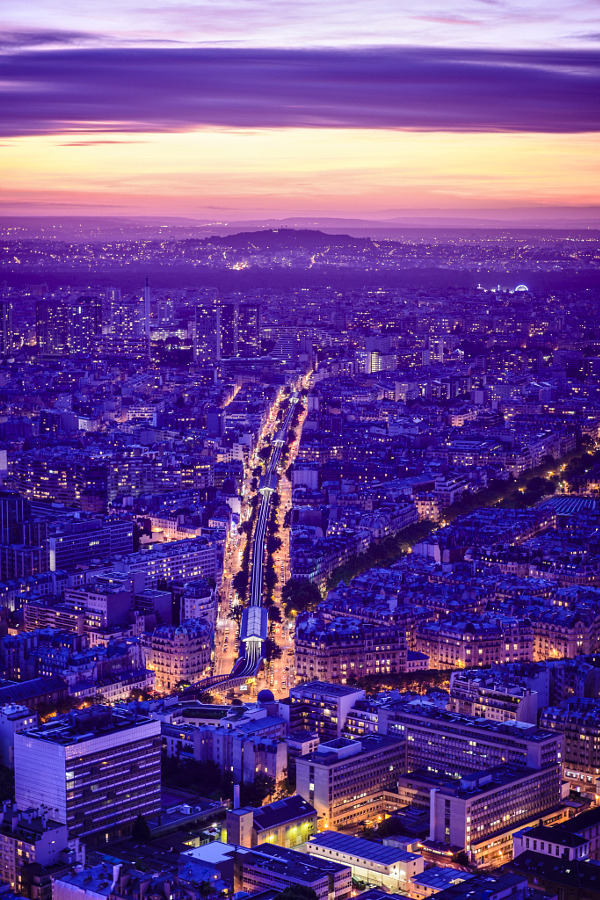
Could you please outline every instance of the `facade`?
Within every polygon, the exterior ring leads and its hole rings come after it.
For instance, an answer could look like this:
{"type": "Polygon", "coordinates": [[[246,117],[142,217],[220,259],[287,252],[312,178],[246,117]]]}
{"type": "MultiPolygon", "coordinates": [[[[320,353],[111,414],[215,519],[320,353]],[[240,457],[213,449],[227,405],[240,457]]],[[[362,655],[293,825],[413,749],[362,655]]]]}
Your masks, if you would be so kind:
{"type": "Polygon", "coordinates": [[[198,579],[185,584],[184,589],[180,602],[180,621],[195,619],[205,619],[215,630],[218,608],[218,596],[215,588],[210,585],[205,579],[198,579]]]}
{"type": "Polygon", "coordinates": [[[512,683],[507,678],[501,679],[498,673],[489,674],[476,670],[454,671],[451,676],[450,687],[450,696],[448,710],[470,716],[488,718],[495,721],[508,721],[513,720],[536,724],[538,715],[538,694],[524,685],[512,683]]]}
{"type": "Polygon", "coordinates": [[[171,692],[182,682],[192,683],[199,680],[209,670],[213,643],[213,632],[209,624],[200,618],[183,621],[180,626],[161,625],[151,633],[143,636],[142,643],[146,667],[155,673],[155,689],[161,692],[171,692]]]}
{"type": "Polygon", "coordinates": [[[143,573],[146,577],[146,586],[155,588],[159,581],[190,581],[199,578],[210,578],[217,579],[219,572],[216,542],[206,537],[201,537],[187,540],[176,541],[123,557],[115,562],[115,569],[132,575],[143,573]]]}
{"type": "Polygon", "coordinates": [[[406,770],[411,771],[423,768],[435,773],[459,777],[508,762],[537,769],[563,764],[563,735],[522,723],[510,722],[498,722],[460,715],[442,710],[419,700],[414,702],[398,701],[383,705],[380,709],[378,727],[381,733],[405,739],[406,745],[406,770]]]}
{"type": "Polygon", "coordinates": [[[528,662],[533,661],[533,628],[529,621],[511,617],[505,617],[487,621],[476,621],[452,620],[422,623],[417,632],[416,649],[429,657],[431,669],[446,669],[459,667],[486,666],[499,663],[528,662]]]}
{"type": "Polygon", "coordinates": [[[430,836],[432,840],[465,850],[475,865],[494,867],[504,864],[512,858],[513,849],[512,834],[526,824],[539,821],[544,815],[566,817],[567,812],[559,812],[561,800],[561,775],[559,765],[540,770],[517,766],[506,765],[463,777],[451,785],[447,783],[431,790],[430,822],[431,826],[430,836]]]}
{"type": "Polygon", "coordinates": [[[296,777],[297,793],[317,809],[320,830],[336,829],[376,820],[386,807],[385,794],[388,790],[395,791],[398,776],[404,769],[405,752],[402,742],[382,735],[368,735],[358,740],[340,738],[320,744],[314,753],[296,759],[296,777]]]}
{"type": "Polygon", "coordinates": [[[367,624],[349,617],[339,617],[327,622],[320,616],[309,614],[298,618],[295,628],[294,645],[296,674],[299,679],[315,679],[345,683],[349,676],[359,677],[376,674],[392,674],[405,672],[407,668],[407,654],[406,633],[405,629],[367,624]]]}
{"type": "Polygon", "coordinates": [[[289,706],[282,707],[282,713],[287,713],[291,731],[308,731],[316,733],[322,741],[341,736],[348,714],[357,701],[365,698],[365,691],[347,686],[318,681],[314,681],[307,684],[294,687],[289,691],[289,706]]]}
{"type": "Polygon", "coordinates": [[[586,698],[570,698],[557,707],[549,707],[543,710],[540,721],[541,726],[564,735],[565,744],[564,751],[564,775],[575,791],[597,793],[596,783],[600,777],[600,701],[586,698]]]}
{"type": "Polygon", "coordinates": [[[46,807],[59,821],[67,824],[69,838],[125,834],[139,812],[148,817],[158,812],[160,807],[160,722],[98,706],[53,719],[46,724],[15,736],[15,800],[20,809],[46,807]]]}
{"type": "Polygon", "coordinates": [[[275,844],[281,847],[292,848],[302,845],[317,831],[317,811],[299,795],[294,795],[257,808],[250,807],[228,810],[226,818],[227,842],[245,847],[253,847],[264,843],[275,844]]]}

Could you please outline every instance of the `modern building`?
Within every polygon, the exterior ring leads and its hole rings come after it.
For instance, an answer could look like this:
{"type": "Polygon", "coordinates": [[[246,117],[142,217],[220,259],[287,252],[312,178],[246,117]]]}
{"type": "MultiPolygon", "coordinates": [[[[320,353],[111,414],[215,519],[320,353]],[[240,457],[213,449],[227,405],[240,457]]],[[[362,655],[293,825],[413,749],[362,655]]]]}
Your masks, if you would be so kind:
{"type": "Polygon", "coordinates": [[[567,817],[567,810],[561,810],[561,773],[558,765],[542,769],[532,769],[511,765],[501,766],[457,779],[451,784],[446,781],[438,787],[432,786],[430,798],[430,840],[464,851],[477,866],[496,867],[512,859],[513,847],[512,834],[527,824],[536,824],[547,817],[549,821],[560,821],[567,817]]]}
{"type": "Polygon", "coordinates": [[[160,722],[106,707],[93,706],[87,709],[52,719],[45,724],[15,736],[15,802],[22,809],[46,807],[59,822],[66,823],[69,837],[93,837],[98,840],[127,833],[138,814],[149,816],[160,810],[160,722]]]}
{"type": "Polygon", "coordinates": [[[396,791],[398,775],[405,769],[405,750],[402,742],[382,735],[368,735],[358,740],[339,738],[320,744],[315,752],[296,760],[296,779],[297,793],[314,806],[318,813],[320,830],[336,829],[376,820],[387,808],[386,792],[396,791]]]}
{"type": "Polygon", "coordinates": [[[562,764],[563,754],[563,738],[561,734],[519,722],[499,722],[461,715],[443,710],[420,699],[413,701],[394,701],[379,708],[378,732],[406,740],[406,771],[425,769],[433,773],[459,777],[507,763],[513,763],[535,769],[540,769],[562,764]]]}
{"type": "Polygon", "coordinates": [[[341,736],[348,714],[357,701],[365,698],[365,691],[345,685],[314,681],[292,688],[289,693],[289,705],[281,704],[282,714],[287,715],[291,731],[309,731],[317,733],[322,741],[341,736]]]}
{"type": "Polygon", "coordinates": [[[325,831],[310,839],[306,847],[306,852],[312,857],[333,860],[344,865],[349,865],[355,882],[383,888],[388,892],[398,891],[405,893],[409,892],[413,878],[424,871],[425,864],[422,856],[392,845],[387,846],[376,842],[355,837],[336,831],[325,831]]]}

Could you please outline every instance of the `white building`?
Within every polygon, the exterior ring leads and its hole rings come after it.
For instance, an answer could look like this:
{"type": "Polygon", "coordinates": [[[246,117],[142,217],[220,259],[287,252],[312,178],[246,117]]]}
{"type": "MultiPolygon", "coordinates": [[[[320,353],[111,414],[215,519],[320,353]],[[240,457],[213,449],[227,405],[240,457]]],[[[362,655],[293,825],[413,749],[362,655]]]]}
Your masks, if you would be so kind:
{"type": "Polygon", "coordinates": [[[158,813],[160,806],[160,757],[161,751],[160,722],[100,705],[56,718],[25,733],[15,735],[15,798],[17,806],[22,809],[45,807],[56,820],[67,825],[70,838],[102,834],[112,836],[127,834],[131,823],[139,813],[148,816],[158,813]]]}

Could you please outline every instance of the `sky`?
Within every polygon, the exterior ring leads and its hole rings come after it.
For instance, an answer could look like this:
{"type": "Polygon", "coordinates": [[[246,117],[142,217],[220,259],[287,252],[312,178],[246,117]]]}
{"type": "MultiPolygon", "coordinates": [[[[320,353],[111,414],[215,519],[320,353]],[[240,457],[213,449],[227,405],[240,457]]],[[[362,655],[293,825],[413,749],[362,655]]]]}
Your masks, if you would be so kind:
{"type": "Polygon", "coordinates": [[[545,220],[600,216],[600,4],[595,0],[418,0],[198,0],[187,2],[144,0],[82,4],[67,0],[3,0],[0,9],[0,215],[98,215],[187,217],[215,223],[277,217],[338,217],[382,220],[411,215],[495,216],[516,221],[529,214],[545,220]]]}

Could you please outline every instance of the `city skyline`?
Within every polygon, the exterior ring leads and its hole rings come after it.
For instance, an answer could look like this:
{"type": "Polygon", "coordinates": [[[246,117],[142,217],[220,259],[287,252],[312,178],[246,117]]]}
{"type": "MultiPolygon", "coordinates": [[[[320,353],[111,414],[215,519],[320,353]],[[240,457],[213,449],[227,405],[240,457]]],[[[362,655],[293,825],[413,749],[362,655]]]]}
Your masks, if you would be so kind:
{"type": "Polygon", "coordinates": [[[6,215],[65,215],[182,216],[218,222],[292,216],[386,219],[409,214],[487,216],[494,209],[506,221],[570,219],[575,224],[597,219],[600,189],[597,170],[600,72],[598,17],[593,3],[521,4],[468,0],[451,11],[430,0],[413,12],[381,0],[370,7],[367,23],[358,4],[301,2],[285,9],[268,3],[124,4],[105,13],[75,10],[67,4],[34,2],[26,10],[10,0],[1,12],[4,93],[0,161],[4,176],[0,212],[6,215]]]}

